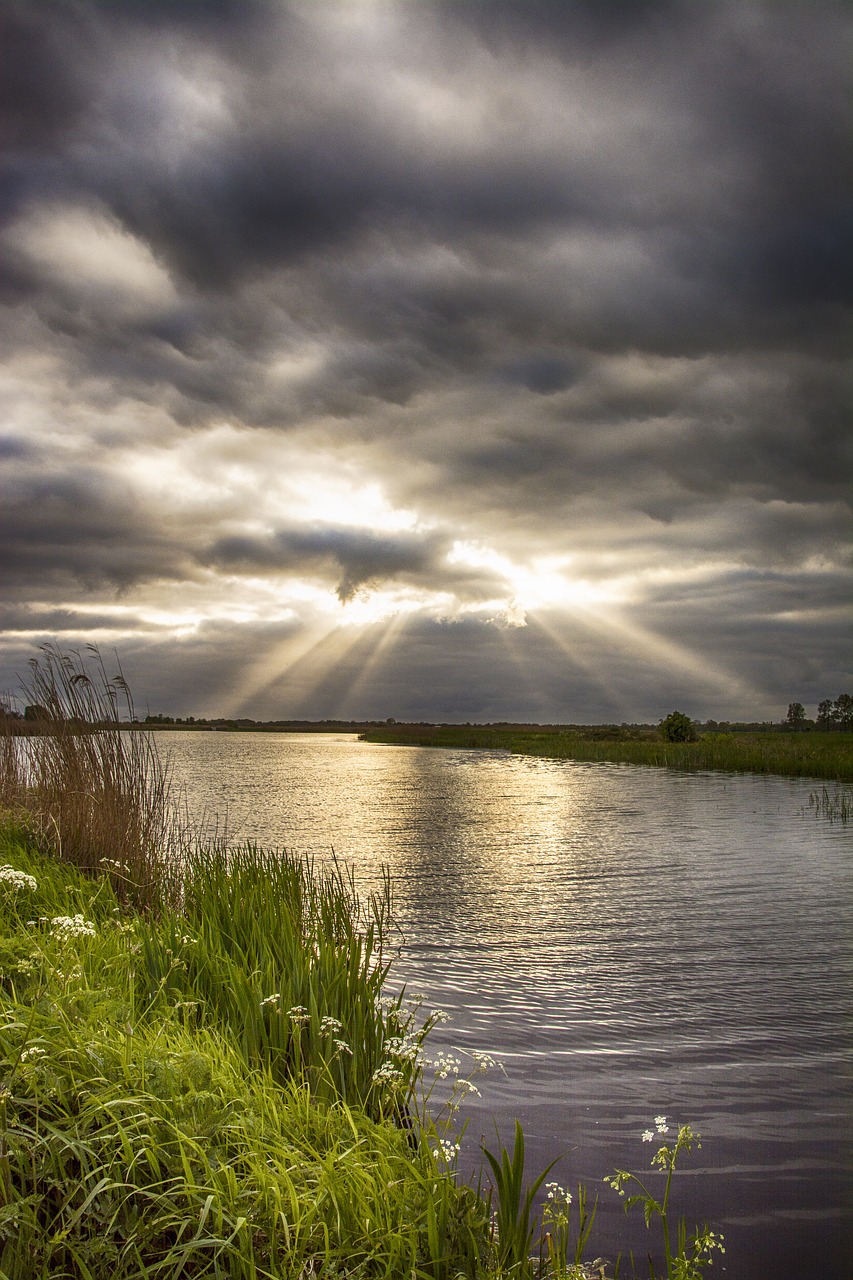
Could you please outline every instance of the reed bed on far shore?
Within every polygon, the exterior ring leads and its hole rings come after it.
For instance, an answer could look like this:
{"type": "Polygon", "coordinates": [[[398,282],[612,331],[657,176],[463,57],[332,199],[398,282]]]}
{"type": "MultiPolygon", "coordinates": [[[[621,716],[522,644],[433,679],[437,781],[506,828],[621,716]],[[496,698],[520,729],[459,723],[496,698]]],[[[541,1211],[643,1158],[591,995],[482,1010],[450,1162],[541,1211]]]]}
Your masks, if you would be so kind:
{"type": "Polygon", "coordinates": [[[616,726],[533,727],[457,725],[432,726],[399,724],[370,730],[361,735],[365,740],[379,743],[457,748],[502,749],[515,753],[555,759],[633,764],[689,771],[708,770],[822,778],[843,782],[853,782],[853,734],[841,732],[701,732],[695,742],[667,742],[653,730],[624,730],[616,726]]]}

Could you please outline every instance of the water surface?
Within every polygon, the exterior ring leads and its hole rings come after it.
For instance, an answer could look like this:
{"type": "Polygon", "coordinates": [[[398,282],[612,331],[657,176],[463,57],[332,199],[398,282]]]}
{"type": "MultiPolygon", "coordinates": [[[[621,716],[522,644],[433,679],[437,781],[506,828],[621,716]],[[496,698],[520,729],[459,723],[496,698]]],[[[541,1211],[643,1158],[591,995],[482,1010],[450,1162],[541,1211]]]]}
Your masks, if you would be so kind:
{"type": "Polygon", "coordinates": [[[481,1135],[494,1147],[496,1125],[509,1140],[516,1115],[524,1124],[531,1169],[561,1156],[555,1175],[563,1184],[583,1180],[601,1192],[596,1250],[612,1259],[622,1249],[644,1256],[649,1238],[641,1223],[624,1219],[619,1199],[599,1181],[617,1165],[643,1171],[653,1150],[639,1136],[657,1113],[693,1124],[704,1137],[678,1188],[677,1209],[725,1231],[728,1249],[711,1272],[735,1280],[847,1276],[851,1250],[851,1089],[853,833],[809,812],[810,781],[720,774],[686,774],[640,767],[539,760],[494,753],[369,745],[350,735],[175,733],[161,738],[195,813],[227,815],[231,833],[325,857],[331,850],[354,865],[362,885],[376,883],[382,863],[391,870],[403,940],[396,973],[454,1016],[435,1033],[434,1046],[485,1049],[501,1059],[506,1070],[478,1080],[484,1096],[472,1105],[462,1167],[470,1171],[481,1135]]]}

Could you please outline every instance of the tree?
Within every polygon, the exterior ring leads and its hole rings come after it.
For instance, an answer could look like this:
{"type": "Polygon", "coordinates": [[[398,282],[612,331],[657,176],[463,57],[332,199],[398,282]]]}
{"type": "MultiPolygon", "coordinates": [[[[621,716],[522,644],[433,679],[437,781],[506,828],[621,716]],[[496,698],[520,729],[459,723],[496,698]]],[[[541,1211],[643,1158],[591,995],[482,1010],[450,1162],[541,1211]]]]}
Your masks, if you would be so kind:
{"type": "Polygon", "coordinates": [[[830,699],[824,699],[818,704],[816,724],[818,728],[825,731],[830,730],[853,730],[853,696],[849,693],[841,693],[833,703],[830,699]]]}
{"type": "Polygon", "coordinates": [[[803,730],[806,726],[805,724],[806,720],[805,709],[802,703],[798,702],[794,702],[789,704],[785,723],[787,728],[791,730],[803,730]]]}
{"type": "Polygon", "coordinates": [[[836,722],[839,728],[845,730],[853,730],[853,695],[847,693],[839,695],[834,704],[836,722]]]}
{"type": "Polygon", "coordinates": [[[836,723],[836,713],[831,699],[826,698],[819,703],[817,708],[816,727],[820,730],[826,731],[834,728],[836,723]]]}
{"type": "Polygon", "coordinates": [[[679,711],[673,711],[660,722],[659,730],[664,739],[671,742],[691,742],[696,741],[698,736],[694,722],[689,716],[679,711]]]}

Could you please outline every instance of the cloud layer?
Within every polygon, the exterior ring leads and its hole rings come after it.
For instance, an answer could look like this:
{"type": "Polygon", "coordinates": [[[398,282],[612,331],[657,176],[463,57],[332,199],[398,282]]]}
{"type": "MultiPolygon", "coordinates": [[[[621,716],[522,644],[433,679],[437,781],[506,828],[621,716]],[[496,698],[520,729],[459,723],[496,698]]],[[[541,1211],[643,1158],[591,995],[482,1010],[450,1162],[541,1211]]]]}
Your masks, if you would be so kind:
{"type": "Polygon", "coordinates": [[[698,715],[781,717],[789,700],[815,701],[849,686],[850,317],[853,273],[849,127],[849,6],[839,3],[530,2],[182,3],[10,2],[3,9],[0,331],[2,335],[0,678],[7,688],[43,639],[115,645],[136,690],[165,710],[259,715],[411,715],[420,718],[640,719],[665,713],[678,698],[698,715]]]}

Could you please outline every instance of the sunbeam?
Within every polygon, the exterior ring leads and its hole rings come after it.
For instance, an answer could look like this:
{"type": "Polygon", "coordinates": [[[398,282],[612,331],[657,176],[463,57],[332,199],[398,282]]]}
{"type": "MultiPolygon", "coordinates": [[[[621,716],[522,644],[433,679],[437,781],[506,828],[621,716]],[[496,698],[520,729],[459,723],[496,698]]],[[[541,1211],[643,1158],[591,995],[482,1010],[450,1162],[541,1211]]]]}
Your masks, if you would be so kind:
{"type": "Polygon", "coordinates": [[[363,694],[383,661],[396,644],[405,625],[407,615],[397,614],[373,624],[370,628],[371,632],[378,631],[379,635],[373,644],[368,656],[359,669],[341,706],[341,719],[358,718],[355,703],[357,698],[363,694]]]}

